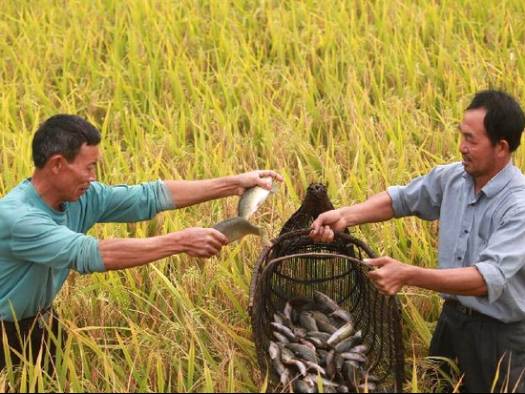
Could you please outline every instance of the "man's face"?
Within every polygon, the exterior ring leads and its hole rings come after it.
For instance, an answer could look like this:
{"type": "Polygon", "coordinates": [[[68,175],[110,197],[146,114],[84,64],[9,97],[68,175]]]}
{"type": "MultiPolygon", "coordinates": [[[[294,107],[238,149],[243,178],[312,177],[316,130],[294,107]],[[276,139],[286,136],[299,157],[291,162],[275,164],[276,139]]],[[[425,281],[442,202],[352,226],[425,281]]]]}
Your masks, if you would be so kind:
{"type": "Polygon", "coordinates": [[[61,164],[61,168],[56,179],[58,187],[61,191],[63,201],[76,201],[90,188],[90,183],[96,180],[96,166],[101,156],[98,146],[91,146],[83,143],[78,154],[72,162],[68,162],[64,159],[61,164]]]}
{"type": "Polygon", "coordinates": [[[496,158],[500,149],[499,145],[493,146],[485,129],[484,122],[486,111],[483,107],[478,109],[469,110],[464,113],[463,120],[459,126],[459,130],[461,134],[460,150],[463,159],[462,163],[466,172],[472,176],[477,177],[491,174],[496,166],[496,158]]]}

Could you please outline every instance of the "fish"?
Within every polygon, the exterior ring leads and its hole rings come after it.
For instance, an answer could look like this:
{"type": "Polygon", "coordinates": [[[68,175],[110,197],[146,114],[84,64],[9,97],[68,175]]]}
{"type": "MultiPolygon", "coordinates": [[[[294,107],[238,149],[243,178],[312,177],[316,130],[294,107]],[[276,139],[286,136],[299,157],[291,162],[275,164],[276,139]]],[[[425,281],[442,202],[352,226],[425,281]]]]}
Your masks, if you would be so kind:
{"type": "Polygon", "coordinates": [[[335,354],[335,350],[331,350],[328,354],[326,358],[326,374],[328,378],[332,379],[334,378],[337,371],[336,370],[335,354]]]}
{"type": "Polygon", "coordinates": [[[330,319],[323,313],[318,311],[312,311],[311,314],[315,321],[319,330],[327,333],[332,334],[337,331],[337,326],[336,328],[333,324],[332,326],[330,319]]]}
{"type": "Polygon", "coordinates": [[[276,331],[274,331],[273,334],[273,336],[277,339],[279,343],[286,344],[290,343],[289,339],[284,335],[276,331]]]}
{"type": "Polygon", "coordinates": [[[381,381],[378,377],[369,374],[367,354],[370,350],[368,345],[363,343],[364,338],[361,330],[354,332],[355,327],[351,314],[322,293],[318,291],[315,302],[302,296],[289,299],[285,304],[283,311],[275,311],[271,325],[276,341],[269,342],[268,350],[272,365],[286,391],[303,392],[317,392],[319,383],[325,392],[342,392],[370,390],[377,390],[381,381]]]}
{"type": "Polygon", "coordinates": [[[367,392],[374,391],[376,390],[376,386],[375,383],[371,382],[366,383],[368,384],[363,383],[357,387],[360,391],[361,392],[367,392]]]}
{"type": "Polygon", "coordinates": [[[315,331],[310,331],[308,332],[307,333],[307,338],[309,337],[313,337],[318,339],[325,343],[330,338],[331,334],[325,332],[315,331]]]}
{"type": "Polygon", "coordinates": [[[318,363],[318,360],[315,352],[313,351],[308,347],[304,345],[296,343],[288,343],[290,344],[286,344],[286,347],[293,351],[294,353],[295,354],[303,358],[308,361],[315,362],[313,363],[318,363]]]}
{"type": "Polygon", "coordinates": [[[292,331],[296,337],[303,339],[306,337],[307,333],[306,329],[299,327],[293,327],[292,331]]]}
{"type": "Polygon", "coordinates": [[[274,319],[273,321],[279,324],[284,325],[284,320],[278,313],[274,313],[273,317],[274,319]]]}
{"type": "Polygon", "coordinates": [[[311,362],[312,361],[305,361],[306,366],[310,369],[314,369],[317,372],[322,375],[326,375],[326,373],[325,369],[320,366],[319,364],[311,362]]]}
{"type": "Polygon", "coordinates": [[[345,324],[335,332],[332,335],[327,341],[328,346],[329,345],[334,345],[338,343],[342,340],[345,339],[352,334],[354,330],[354,326],[352,322],[349,322],[345,324]]]}
{"type": "Polygon", "coordinates": [[[351,322],[352,320],[352,315],[347,311],[341,308],[339,308],[330,314],[330,316],[333,316],[338,318],[346,322],[351,322]]]}
{"type": "Polygon", "coordinates": [[[306,312],[301,312],[299,316],[299,321],[300,325],[310,331],[318,331],[318,328],[315,320],[310,313],[306,312]]]}
{"type": "Polygon", "coordinates": [[[283,369],[281,373],[279,373],[280,379],[280,383],[284,386],[288,385],[290,380],[290,370],[286,368],[283,366],[284,369],[283,369]]]}
{"type": "Polygon", "coordinates": [[[281,359],[284,364],[291,365],[295,365],[298,369],[302,376],[306,376],[307,372],[307,368],[304,363],[299,360],[295,359],[295,354],[289,349],[285,347],[281,347],[281,359]]]}
{"type": "Polygon", "coordinates": [[[245,218],[239,217],[234,217],[221,221],[212,227],[225,235],[229,243],[242,239],[245,235],[251,234],[259,236],[265,239],[265,233],[261,228],[254,225],[249,222],[245,218]]]}
{"type": "Polygon", "coordinates": [[[309,342],[313,344],[315,347],[319,349],[320,348],[326,347],[326,342],[325,342],[318,338],[310,336],[307,336],[305,339],[309,342]]]}
{"type": "Polygon", "coordinates": [[[247,220],[251,217],[264,202],[271,193],[275,193],[277,190],[277,186],[273,185],[273,181],[272,177],[263,177],[261,179],[271,184],[272,186],[272,191],[259,186],[255,186],[246,190],[239,199],[237,211],[238,211],[238,216],[247,220]]]}
{"type": "Polygon", "coordinates": [[[361,340],[354,335],[352,337],[345,339],[340,342],[335,346],[335,350],[339,353],[341,353],[349,351],[354,347],[356,347],[358,342],[361,340]]]}
{"type": "Polygon", "coordinates": [[[345,353],[341,353],[340,355],[343,359],[348,360],[356,361],[358,362],[365,363],[368,361],[367,357],[360,353],[346,352],[345,353]]]}
{"type": "Polygon", "coordinates": [[[293,308],[290,302],[287,302],[283,311],[285,317],[291,322],[292,320],[293,308]]]}
{"type": "Polygon", "coordinates": [[[294,326],[291,320],[281,312],[276,312],[277,318],[274,315],[274,322],[280,323],[293,330],[294,326]]]}
{"type": "Polygon", "coordinates": [[[316,386],[308,383],[303,380],[298,379],[293,383],[294,391],[294,392],[303,393],[315,393],[316,391],[316,386]]]}
{"type": "Polygon", "coordinates": [[[296,337],[294,333],[287,327],[281,324],[273,322],[271,325],[274,328],[281,334],[282,334],[288,338],[286,339],[292,340],[296,340],[296,337]]]}
{"type": "Polygon", "coordinates": [[[354,347],[349,350],[349,352],[358,353],[367,353],[369,349],[367,345],[363,344],[354,347]]]}
{"type": "Polygon", "coordinates": [[[340,306],[333,300],[329,297],[323,293],[319,291],[314,291],[314,300],[320,304],[324,309],[330,312],[334,312],[339,309],[340,309],[340,306]]]}
{"type": "Polygon", "coordinates": [[[354,387],[356,386],[357,380],[358,374],[359,376],[358,365],[356,368],[355,364],[348,361],[344,363],[344,367],[343,367],[345,375],[346,381],[351,382],[354,387]]]}
{"type": "Polygon", "coordinates": [[[270,357],[272,360],[280,357],[281,353],[281,351],[279,347],[275,342],[271,341],[269,347],[269,353],[270,357]]]}

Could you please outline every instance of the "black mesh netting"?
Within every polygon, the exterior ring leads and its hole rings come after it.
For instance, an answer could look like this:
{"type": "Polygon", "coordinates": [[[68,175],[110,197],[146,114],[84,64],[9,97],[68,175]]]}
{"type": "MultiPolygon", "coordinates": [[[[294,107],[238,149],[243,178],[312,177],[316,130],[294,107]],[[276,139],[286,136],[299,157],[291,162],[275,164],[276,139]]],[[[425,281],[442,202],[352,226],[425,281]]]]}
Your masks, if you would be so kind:
{"type": "Polygon", "coordinates": [[[327,295],[352,314],[357,329],[362,331],[364,342],[369,347],[367,370],[381,380],[378,387],[381,391],[392,391],[401,392],[404,372],[404,352],[402,338],[400,304],[395,296],[387,296],[380,294],[365,274],[371,269],[360,260],[376,256],[365,243],[346,233],[336,233],[334,241],[330,243],[316,243],[308,236],[310,228],[285,233],[272,242],[271,246],[263,250],[255,266],[250,293],[250,309],[253,332],[259,364],[265,372],[270,365],[270,376],[276,388],[280,380],[272,370],[268,352],[269,343],[272,339],[272,329],[270,325],[276,312],[282,311],[287,301],[299,297],[312,299],[315,289],[327,295]]]}

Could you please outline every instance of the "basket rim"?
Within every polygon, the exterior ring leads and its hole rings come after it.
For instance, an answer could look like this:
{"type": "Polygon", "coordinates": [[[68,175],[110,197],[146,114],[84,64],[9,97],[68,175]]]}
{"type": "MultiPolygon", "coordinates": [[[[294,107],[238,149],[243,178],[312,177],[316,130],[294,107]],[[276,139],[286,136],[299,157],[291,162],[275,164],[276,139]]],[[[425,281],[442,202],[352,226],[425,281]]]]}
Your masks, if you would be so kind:
{"type": "MultiPolygon", "coordinates": [[[[361,248],[368,254],[371,259],[377,257],[376,253],[363,241],[353,236],[342,231],[334,231],[334,240],[338,239],[337,238],[349,241],[350,242],[361,248]]],[[[304,228],[288,232],[281,235],[271,241],[272,245],[270,246],[268,251],[270,251],[276,246],[283,241],[290,238],[307,235],[312,231],[312,227],[304,228]]],[[[317,242],[320,244],[329,244],[333,242],[317,242]]]]}

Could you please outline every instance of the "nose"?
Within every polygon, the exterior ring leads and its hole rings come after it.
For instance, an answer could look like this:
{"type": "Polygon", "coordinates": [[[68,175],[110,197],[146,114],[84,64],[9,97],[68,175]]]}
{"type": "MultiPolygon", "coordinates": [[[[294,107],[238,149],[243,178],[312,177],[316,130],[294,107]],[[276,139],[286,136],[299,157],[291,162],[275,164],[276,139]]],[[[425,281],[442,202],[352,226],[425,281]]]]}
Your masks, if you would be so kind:
{"type": "Polygon", "coordinates": [[[469,153],[468,152],[468,148],[467,144],[463,141],[461,141],[460,144],[459,148],[460,152],[460,153],[465,154],[469,153]]]}

